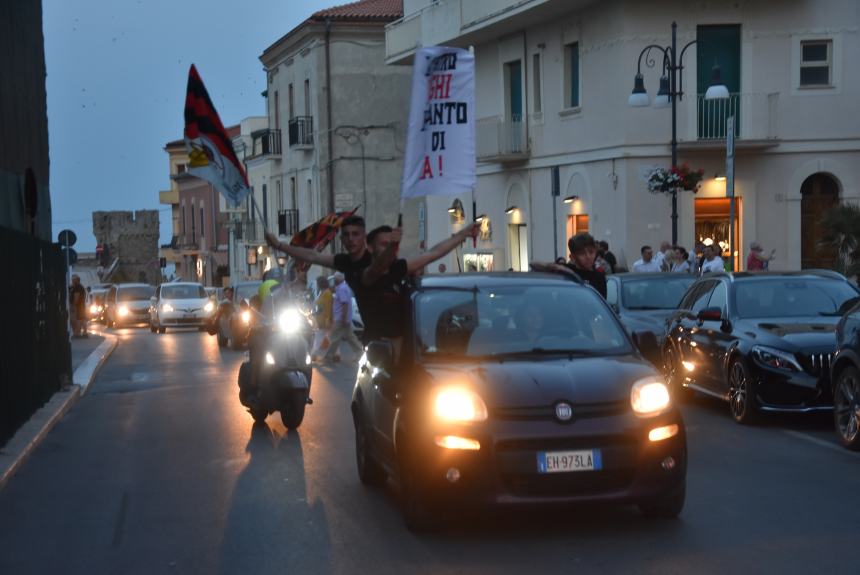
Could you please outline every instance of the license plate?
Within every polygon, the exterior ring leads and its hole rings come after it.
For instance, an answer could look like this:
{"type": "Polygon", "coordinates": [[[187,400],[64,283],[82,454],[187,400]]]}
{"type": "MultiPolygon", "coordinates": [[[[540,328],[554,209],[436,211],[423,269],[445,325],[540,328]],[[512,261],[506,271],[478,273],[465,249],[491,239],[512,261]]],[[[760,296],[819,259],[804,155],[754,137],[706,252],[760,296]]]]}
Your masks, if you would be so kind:
{"type": "Polygon", "coordinates": [[[537,456],[538,473],[551,473],[585,471],[602,469],[602,463],[600,450],[594,450],[539,452],[537,456]]]}
{"type": "Polygon", "coordinates": [[[183,317],[187,319],[191,319],[195,318],[195,314],[193,313],[185,313],[183,317]]]}

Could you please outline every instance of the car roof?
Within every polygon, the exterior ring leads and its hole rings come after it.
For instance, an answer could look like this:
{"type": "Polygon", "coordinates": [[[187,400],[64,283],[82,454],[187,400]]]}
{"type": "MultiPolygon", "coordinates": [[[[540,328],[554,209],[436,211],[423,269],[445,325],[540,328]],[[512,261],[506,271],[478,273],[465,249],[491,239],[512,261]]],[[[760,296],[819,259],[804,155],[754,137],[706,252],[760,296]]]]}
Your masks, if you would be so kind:
{"type": "Polygon", "coordinates": [[[679,273],[657,272],[632,272],[630,273],[623,273],[608,275],[606,279],[616,278],[620,281],[650,279],[669,279],[688,278],[692,280],[698,279],[694,276],[689,274],[679,273]]]}
{"type": "Polygon", "coordinates": [[[582,285],[571,277],[560,274],[529,272],[471,272],[456,274],[437,274],[421,276],[417,284],[417,289],[450,288],[468,289],[473,288],[488,288],[517,285],[553,285],[562,282],[568,283],[572,286],[578,286],[582,285]]]}
{"type": "Polygon", "coordinates": [[[807,270],[793,271],[728,272],[709,273],[699,279],[710,279],[724,277],[728,278],[732,281],[750,281],[779,278],[783,277],[814,279],[832,279],[836,280],[847,281],[845,277],[837,272],[831,270],[821,269],[805,269],[807,270]]]}
{"type": "Polygon", "coordinates": [[[119,289],[127,288],[140,287],[155,287],[151,285],[144,283],[119,283],[121,284],[116,284],[115,287],[119,289]]]}

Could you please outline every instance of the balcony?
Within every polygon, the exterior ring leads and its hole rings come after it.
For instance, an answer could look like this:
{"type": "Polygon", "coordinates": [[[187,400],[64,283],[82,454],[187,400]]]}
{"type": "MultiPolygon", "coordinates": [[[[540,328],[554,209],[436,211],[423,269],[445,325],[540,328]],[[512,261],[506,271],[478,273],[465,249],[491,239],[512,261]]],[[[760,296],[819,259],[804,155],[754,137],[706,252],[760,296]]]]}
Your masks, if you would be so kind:
{"type": "Polygon", "coordinates": [[[687,100],[679,111],[679,142],[682,148],[692,149],[701,148],[723,148],[725,144],[727,119],[731,116],[735,116],[735,138],[739,148],[757,148],[775,146],[778,142],[778,93],[732,93],[728,99],[720,100],[706,100],[702,94],[687,100]]]}
{"type": "Polygon", "coordinates": [[[530,154],[526,133],[526,127],[520,115],[515,115],[511,118],[506,118],[495,116],[476,120],[476,153],[478,161],[489,162],[509,163],[526,161],[530,154]]]}
{"type": "Polygon", "coordinates": [[[251,149],[247,152],[246,160],[251,160],[266,157],[281,158],[281,131],[278,129],[264,129],[252,133],[251,149]]]}
{"type": "Polygon", "coordinates": [[[178,190],[165,190],[159,191],[159,204],[165,204],[170,205],[179,204],[179,195],[178,190]]]}
{"type": "Polygon", "coordinates": [[[288,133],[289,145],[291,148],[304,149],[312,149],[314,144],[313,139],[313,118],[309,116],[298,116],[290,119],[288,127],[288,133]]]}

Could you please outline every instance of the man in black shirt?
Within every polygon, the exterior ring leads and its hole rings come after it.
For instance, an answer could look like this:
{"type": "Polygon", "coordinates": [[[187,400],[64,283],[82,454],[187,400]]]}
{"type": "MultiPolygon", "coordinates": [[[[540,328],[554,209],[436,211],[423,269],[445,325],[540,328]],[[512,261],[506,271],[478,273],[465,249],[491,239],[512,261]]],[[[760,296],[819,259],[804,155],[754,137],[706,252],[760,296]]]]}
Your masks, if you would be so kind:
{"type": "Polygon", "coordinates": [[[533,262],[529,265],[536,271],[543,271],[567,273],[573,272],[602,295],[605,300],[607,293],[606,277],[604,273],[595,269],[595,262],[597,255],[597,246],[594,237],[584,231],[575,235],[568,240],[568,247],[571,255],[568,263],[564,264],[533,262]]]}
{"type": "MultiPolygon", "coordinates": [[[[365,220],[359,216],[352,216],[344,220],[341,229],[341,239],[345,252],[334,255],[321,253],[312,249],[294,246],[279,242],[276,236],[270,232],[265,233],[269,245],[301,261],[335,269],[343,273],[347,283],[355,295],[359,310],[365,323],[378,326],[381,318],[391,314],[384,304],[378,304],[378,294],[372,295],[367,286],[374,286],[385,274],[392,274],[390,281],[394,281],[398,275],[404,276],[416,273],[427,265],[443,257],[469,237],[476,237],[480,225],[476,223],[466,226],[456,234],[434,246],[430,250],[405,259],[395,267],[402,231],[384,226],[375,231],[374,242],[378,248],[381,259],[370,269],[375,256],[369,248],[365,220]]],[[[373,326],[368,336],[376,336],[378,330],[373,326]]]]}

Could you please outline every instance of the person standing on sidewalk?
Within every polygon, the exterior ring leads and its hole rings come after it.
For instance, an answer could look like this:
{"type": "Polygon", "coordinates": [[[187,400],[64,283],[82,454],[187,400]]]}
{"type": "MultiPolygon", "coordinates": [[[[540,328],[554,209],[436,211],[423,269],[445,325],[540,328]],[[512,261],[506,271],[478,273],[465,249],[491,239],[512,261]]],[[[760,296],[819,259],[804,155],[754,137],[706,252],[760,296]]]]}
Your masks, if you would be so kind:
{"type": "Polygon", "coordinates": [[[88,337],[86,329],[86,291],[80,281],[80,277],[76,274],[71,277],[72,282],[69,291],[70,316],[73,334],[73,337],[88,337]]]}
{"type": "Polygon", "coordinates": [[[332,360],[336,362],[340,360],[338,353],[341,342],[346,342],[356,353],[361,352],[363,348],[353,331],[352,324],[352,301],[353,293],[345,281],[345,275],[341,272],[336,272],[334,276],[335,280],[335,286],[333,302],[332,326],[329,337],[331,343],[323,358],[323,362],[332,360]]]}

